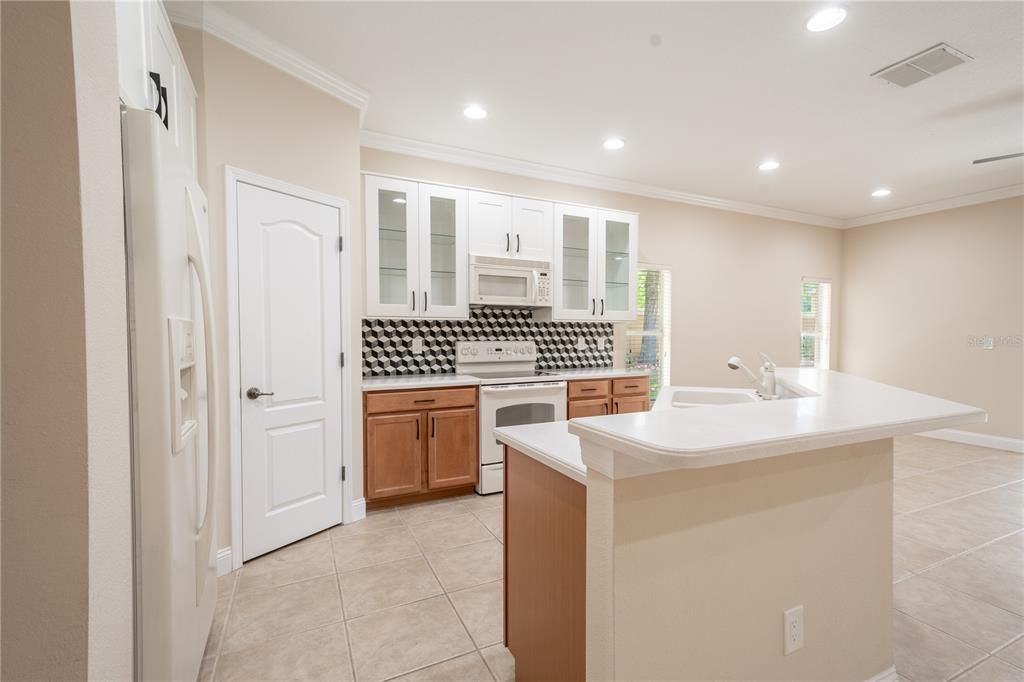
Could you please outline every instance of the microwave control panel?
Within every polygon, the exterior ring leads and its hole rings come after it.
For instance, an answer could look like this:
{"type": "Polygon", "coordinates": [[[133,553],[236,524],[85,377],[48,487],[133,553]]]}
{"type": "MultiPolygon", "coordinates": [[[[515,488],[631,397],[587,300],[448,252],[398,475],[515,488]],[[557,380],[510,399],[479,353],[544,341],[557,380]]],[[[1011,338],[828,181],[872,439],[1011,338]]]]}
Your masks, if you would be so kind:
{"type": "Polygon", "coordinates": [[[552,305],[552,292],[551,275],[550,271],[537,271],[537,277],[536,304],[541,305],[552,305]]]}

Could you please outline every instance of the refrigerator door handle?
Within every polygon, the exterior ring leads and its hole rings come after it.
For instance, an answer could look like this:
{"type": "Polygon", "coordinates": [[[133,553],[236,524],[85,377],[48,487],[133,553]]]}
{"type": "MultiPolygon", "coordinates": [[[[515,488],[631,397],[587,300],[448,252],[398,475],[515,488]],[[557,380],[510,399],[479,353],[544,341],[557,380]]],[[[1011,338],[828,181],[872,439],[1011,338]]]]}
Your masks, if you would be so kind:
{"type": "Polygon", "coordinates": [[[186,187],[186,200],[188,255],[189,265],[196,270],[202,307],[206,362],[208,439],[207,452],[207,479],[205,509],[202,522],[196,530],[195,564],[197,587],[197,603],[202,595],[212,542],[212,520],[213,504],[216,485],[216,445],[218,441],[220,428],[218,403],[219,399],[216,336],[216,319],[213,313],[210,278],[199,230],[196,201],[191,187],[186,187]]]}

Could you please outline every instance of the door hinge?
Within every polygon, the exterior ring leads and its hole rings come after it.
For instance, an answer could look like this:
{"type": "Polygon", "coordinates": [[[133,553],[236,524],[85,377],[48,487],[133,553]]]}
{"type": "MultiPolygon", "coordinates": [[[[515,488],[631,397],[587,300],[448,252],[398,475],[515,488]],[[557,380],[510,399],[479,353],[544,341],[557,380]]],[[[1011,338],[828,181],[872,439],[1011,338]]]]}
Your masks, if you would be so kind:
{"type": "Polygon", "coordinates": [[[341,354],[340,352],[340,366],[343,367],[345,366],[345,355],[343,351],[341,354]]]}
{"type": "Polygon", "coordinates": [[[343,251],[343,237],[339,236],[339,251],[343,251]]]}
{"type": "Polygon", "coordinates": [[[347,472],[346,470],[346,466],[342,466],[341,469],[341,481],[345,481],[347,472]]]}

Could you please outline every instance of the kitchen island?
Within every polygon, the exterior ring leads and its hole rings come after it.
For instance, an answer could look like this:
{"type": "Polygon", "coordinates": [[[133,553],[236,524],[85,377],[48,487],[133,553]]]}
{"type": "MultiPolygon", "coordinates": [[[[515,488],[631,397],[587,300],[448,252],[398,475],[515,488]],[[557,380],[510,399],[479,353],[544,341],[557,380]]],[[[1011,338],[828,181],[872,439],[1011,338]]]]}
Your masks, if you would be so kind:
{"type": "Polygon", "coordinates": [[[983,410],[826,370],[780,368],[776,377],[791,399],[585,418],[566,422],[495,429],[495,436],[506,445],[506,644],[516,659],[517,679],[895,679],[892,654],[892,437],[986,420],[983,410]],[[786,611],[802,623],[788,643],[783,625],[786,611]]]}

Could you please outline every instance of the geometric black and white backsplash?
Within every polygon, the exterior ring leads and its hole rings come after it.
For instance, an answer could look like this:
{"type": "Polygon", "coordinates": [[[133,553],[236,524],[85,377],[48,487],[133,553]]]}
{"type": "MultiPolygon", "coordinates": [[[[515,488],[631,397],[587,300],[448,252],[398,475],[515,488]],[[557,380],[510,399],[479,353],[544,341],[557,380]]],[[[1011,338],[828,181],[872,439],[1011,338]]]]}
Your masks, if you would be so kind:
{"type": "Polygon", "coordinates": [[[470,309],[470,320],[364,319],[362,323],[363,376],[381,376],[450,373],[455,371],[455,345],[456,341],[483,340],[533,340],[537,345],[538,356],[537,365],[540,369],[598,367],[611,367],[613,360],[613,324],[608,322],[534,322],[531,309],[517,308],[475,307],[470,309]],[[423,354],[412,354],[412,342],[415,337],[423,338],[423,354]],[[586,350],[578,350],[576,344],[581,336],[586,342],[586,350]],[[604,349],[598,351],[598,342],[602,337],[605,341],[604,349]]]}

